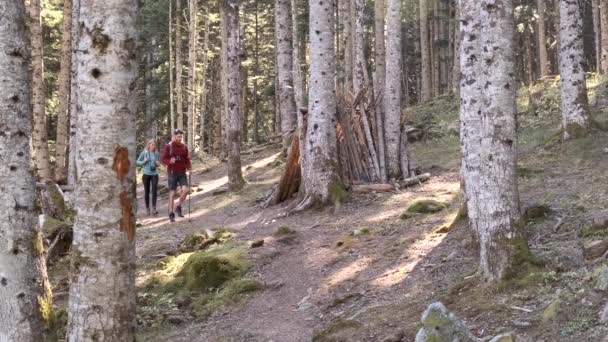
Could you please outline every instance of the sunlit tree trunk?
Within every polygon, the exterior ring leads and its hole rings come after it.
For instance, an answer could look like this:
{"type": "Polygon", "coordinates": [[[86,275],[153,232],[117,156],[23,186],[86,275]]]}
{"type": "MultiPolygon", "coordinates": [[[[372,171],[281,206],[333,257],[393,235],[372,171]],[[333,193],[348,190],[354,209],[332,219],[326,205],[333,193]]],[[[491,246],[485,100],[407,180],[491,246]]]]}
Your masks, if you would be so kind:
{"type": "Polygon", "coordinates": [[[144,107],[146,110],[146,132],[145,132],[147,141],[157,138],[158,126],[158,100],[155,95],[155,90],[153,79],[153,70],[155,61],[154,54],[154,48],[156,44],[156,39],[154,36],[146,52],[146,62],[147,66],[144,73],[145,77],[145,95],[144,100],[145,102],[144,107]]]}
{"type": "Polygon", "coordinates": [[[601,35],[601,68],[603,73],[608,73],[608,2],[604,1],[600,1],[599,9],[600,11],[601,35]]]}
{"type": "Polygon", "coordinates": [[[72,0],[64,0],[63,16],[62,49],[61,61],[58,85],[59,89],[58,94],[59,105],[57,118],[55,172],[55,181],[64,183],[67,179],[67,167],[68,127],[70,92],[70,88],[72,41],[71,36],[72,14],[72,0]]]}
{"type": "Polygon", "coordinates": [[[181,0],[176,0],[175,25],[175,52],[176,58],[175,62],[176,68],[175,84],[176,102],[176,108],[177,128],[183,131],[184,127],[183,106],[183,92],[182,87],[183,83],[182,74],[183,74],[182,69],[183,62],[182,55],[182,37],[181,28],[183,16],[181,5],[181,0]]]}
{"type": "Polygon", "coordinates": [[[50,179],[51,173],[49,157],[48,140],[47,123],[45,111],[45,91],[43,65],[43,48],[40,0],[30,0],[30,25],[31,47],[31,72],[33,123],[32,145],[33,159],[38,178],[45,180],[50,179]]]}
{"type": "Polygon", "coordinates": [[[209,67],[208,55],[209,49],[209,38],[210,22],[206,6],[204,8],[204,13],[203,17],[205,21],[205,28],[203,37],[202,60],[202,72],[200,86],[201,84],[201,88],[200,115],[200,131],[199,129],[201,151],[205,150],[204,149],[205,143],[205,135],[207,123],[205,117],[207,105],[207,99],[209,90],[207,86],[207,79],[208,75],[207,71],[209,67]]]}
{"type": "Polygon", "coordinates": [[[386,54],[384,29],[385,23],[385,0],[376,0],[375,5],[375,23],[374,27],[375,33],[375,75],[374,94],[378,99],[376,107],[376,143],[378,155],[380,176],[381,181],[385,182],[387,178],[386,168],[385,147],[384,122],[385,111],[384,110],[384,102],[386,78],[386,54]]]}
{"type": "Polygon", "coordinates": [[[304,105],[303,92],[302,85],[301,66],[300,45],[300,35],[298,23],[298,0],[290,0],[291,6],[292,31],[293,53],[293,77],[294,91],[296,106],[296,111],[304,105]]]}
{"type": "Polygon", "coordinates": [[[77,180],[76,158],[78,135],[78,131],[77,127],[78,123],[78,113],[77,108],[78,104],[77,81],[77,71],[78,67],[75,56],[78,47],[78,43],[77,39],[73,39],[78,35],[79,22],[80,4],[80,0],[72,0],[72,18],[71,33],[72,37],[71,62],[70,89],[69,116],[70,114],[69,123],[70,135],[69,142],[68,165],[68,184],[75,185],[77,180]]]}
{"type": "Polygon", "coordinates": [[[283,148],[286,149],[290,146],[292,140],[292,136],[291,132],[295,129],[297,123],[296,110],[296,105],[294,96],[293,65],[293,47],[292,43],[293,39],[292,31],[291,4],[291,0],[275,0],[275,31],[277,62],[278,92],[278,97],[281,121],[281,133],[283,137],[283,148]]]}
{"type": "Polygon", "coordinates": [[[601,46],[601,26],[600,17],[599,0],[592,0],[592,11],[594,34],[594,38],[596,57],[595,56],[596,66],[596,72],[601,74],[601,55],[602,51],[601,46]]]}
{"type": "Polygon", "coordinates": [[[4,218],[0,221],[0,341],[20,342],[45,341],[45,327],[52,313],[52,298],[48,284],[41,235],[37,227],[37,211],[35,203],[35,180],[30,165],[30,150],[29,141],[31,137],[30,104],[30,92],[28,82],[29,45],[27,41],[24,2],[9,0],[0,0],[0,52],[0,113],[0,125],[3,129],[0,135],[0,186],[0,210],[4,218]]]}
{"type": "Polygon", "coordinates": [[[169,87],[170,107],[169,112],[170,118],[171,132],[173,132],[176,127],[176,122],[174,110],[174,96],[175,92],[174,85],[174,77],[175,73],[174,68],[174,55],[173,36],[174,32],[173,27],[173,7],[172,9],[173,0],[169,0],[169,26],[168,24],[169,30],[168,34],[169,38],[169,87]]]}
{"type": "Polygon", "coordinates": [[[138,68],[137,47],[138,36],[136,27],[138,0],[81,0],[80,7],[79,34],[74,38],[79,42],[76,52],[78,92],[78,149],[76,158],[78,174],[75,196],[76,217],[71,255],[71,280],[68,311],[67,340],[75,342],[112,341],[135,341],[135,290],[134,286],[135,246],[135,121],[137,106],[137,72],[138,68]]]}
{"type": "Polygon", "coordinates": [[[460,21],[460,5],[459,0],[455,1],[455,24],[454,35],[452,38],[454,41],[454,52],[451,89],[454,94],[459,95],[460,93],[461,69],[461,55],[460,50],[461,44],[460,21]]]}
{"type": "Polygon", "coordinates": [[[222,5],[222,47],[224,58],[224,65],[223,69],[225,78],[224,87],[224,92],[225,96],[224,101],[225,106],[227,142],[228,154],[228,185],[233,190],[239,190],[244,184],[244,180],[242,176],[240,154],[242,119],[241,97],[240,62],[240,54],[239,5],[238,0],[225,0],[222,5]]]}
{"type": "Polygon", "coordinates": [[[540,71],[541,77],[547,77],[550,73],[550,65],[547,50],[546,26],[545,21],[545,0],[537,0],[538,22],[538,35],[539,57],[539,61],[540,71]]]}
{"type": "Polygon", "coordinates": [[[430,47],[429,40],[428,7],[427,0],[420,0],[419,4],[420,18],[420,40],[421,62],[421,86],[420,101],[426,101],[430,99],[432,94],[431,75],[431,58],[429,49],[430,47]]]}
{"type": "Polygon", "coordinates": [[[197,12],[197,0],[189,0],[189,10],[190,14],[189,19],[189,57],[188,80],[188,130],[187,137],[188,147],[193,151],[195,147],[195,143],[194,139],[196,134],[196,118],[195,120],[196,112],[197,86],[196,68],[197,70],[197,43],[198,39],[197,22],[198,13],[197,12]]]}
{"type": "Polygon", "coordinates": [[[560,3],[560,79],[560,83],[563,135],[564,139],[575,138],[583,136],[588,133],[589,125],[589,114],[585,72],[585,59],[583,45],[583,25],[582,10],[579,2],[570,0],[561,0],[560,3]]]}

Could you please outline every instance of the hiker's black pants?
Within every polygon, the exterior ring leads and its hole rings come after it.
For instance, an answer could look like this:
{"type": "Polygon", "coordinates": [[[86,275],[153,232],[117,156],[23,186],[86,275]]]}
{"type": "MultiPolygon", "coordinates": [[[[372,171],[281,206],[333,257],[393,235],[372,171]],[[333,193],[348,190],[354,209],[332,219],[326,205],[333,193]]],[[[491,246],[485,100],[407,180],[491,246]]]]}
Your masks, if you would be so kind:
{"type": "Polygon", "coordinates": [[[152,196],[152,207],[156,209],[157,197],[157,190],[159,175],[152,175],[154,176],[144,174],[143,177],[144,192],[145,202],[146,208],[150,208],[150,191],[152,196]]]}

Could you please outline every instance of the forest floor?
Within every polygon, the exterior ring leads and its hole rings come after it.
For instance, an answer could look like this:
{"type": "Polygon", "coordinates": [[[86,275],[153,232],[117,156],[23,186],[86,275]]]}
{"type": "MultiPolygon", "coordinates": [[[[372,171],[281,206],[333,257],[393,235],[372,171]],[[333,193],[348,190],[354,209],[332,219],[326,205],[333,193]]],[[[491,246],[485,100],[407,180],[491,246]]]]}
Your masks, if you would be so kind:
{"type": "MultiPolygon", "coordinates": [[[[555,101],[547,90],[546,111],[537,114],[520,112],[520,135],[519,184],[522,208],[544,208],[543,215],[531,216],[526,228],[531,250],[545,264],[519,277],[493,286],[482,282],[475,276],[479,257],[464,220],[456,219],[460,207],[458,121],[456,99],[440,98],[424,106],[408,109],[409,120],[424,131],[424,139],[411,145],[420,171],[432,173],[431,181],[397,192],[357,194],[342,206],[284,216],[285,205],[261,209],[256,200],[268,192],[279,179],[283,166],[279,151],[273,148],[243,157],[243,169],[247,185],[237,193],[213,194],[227,183],[226,165],[217,161],[199,162],[192,179],[193,189],[190,216],[170,224],[166,214],[166,197],[160,198],[160,216],[148,217],[140,213],[137,243],[138,341],[272,341],[279,342],[318,341],[413,341],[418,328],[421,314],[430,303],[440,301],[465,322],[475,335],[482,338],[513,330],[521,341],[602,341],[608,334],[608,325],[599,321],[608,300],[605,292],[597,289],[596,266],[583,258],[581,245],[590,220],[608,207],[608,155],[603,151],[608,143],[607,132],[596,132],[590,137],[562,143],[556,138],[560,119],[553,114],[555,101]],[[246,248],[246,257],[251,264],[245,276],[260,285],[202,314],[190,300],[153,284],[154,277],[171,263],[181,268],[186,258],[181,258],[180,243],[194,233],[218,231],[218,227],[233,234],[236,241],[250,242],[264,239],[262,247],[246,248]],[[432,199],[446,204],[446,209],[433,213],[402,216],[409,204],[421,199],[432,199]],[[275,232],[281,227],[294,231],[289,239],[280,238],[275,232]]],[[[597,112],[596,119],[604,123],[608,116],[597,112]]],[[[140,197],[139,208],[145,207],[140,197]]]]}

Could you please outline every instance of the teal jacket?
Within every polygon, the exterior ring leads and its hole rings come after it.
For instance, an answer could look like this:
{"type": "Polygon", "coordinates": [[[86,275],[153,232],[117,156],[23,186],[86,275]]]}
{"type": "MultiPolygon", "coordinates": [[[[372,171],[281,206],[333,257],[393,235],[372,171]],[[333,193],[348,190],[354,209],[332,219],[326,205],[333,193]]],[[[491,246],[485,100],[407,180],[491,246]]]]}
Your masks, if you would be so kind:
{"type": "Polygon", "coordinates": [[[139,156],[136,162],[137,166],[143,166],[143,174],[151,176],[159,175],[160,167],[160,156],[158,152],[150,152],[147,150],[143,150],[139,156]],[[154,165],[158,161],[155,171],[151,170],[150,166],[154,165]],[[144,163],[144,161],[147,157],[148,161],[144,163]]]}

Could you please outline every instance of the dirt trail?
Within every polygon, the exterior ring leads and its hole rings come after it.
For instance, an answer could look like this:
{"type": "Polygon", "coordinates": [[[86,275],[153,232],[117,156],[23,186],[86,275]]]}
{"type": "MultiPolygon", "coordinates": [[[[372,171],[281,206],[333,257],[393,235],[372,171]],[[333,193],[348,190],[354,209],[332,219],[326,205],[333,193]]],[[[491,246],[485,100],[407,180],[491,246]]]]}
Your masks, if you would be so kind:
{"type": "MultiPolygon", "coordinates": [[[[170,225],[165,215],[155,218],[140,217],[137,246],[138,264],[138,283],[142,283],[157,257],[176,250],[180,241],[188,234],[218,226],[228,227],[237,231],[237,239],[245,241],[264,239],[263,247],[250,249],[249,254],[254,266],[248,275],[265,283],[264,289],[252,293],[240,304],[223,308],[204,320],[189,318],[179,324],[164,323],[154,327],[140,327],[140,339],[147,341],[273,341],[277,342],[322,341],[413,341],[421,312],[432,302],[441,301],[463,318],[476,336],[483,337],[514,330],[522,341],[599,341],[608,329],[596,323],[597,312],[604,303],[603,297],[589,288],[584,279],[586,272],[575,235],[587,216],[572,210],[574,200],[581,206],[586,206],[590,214],[606,207],[606,192],[597,190],[597,183],[608,183],[608,174],[596,170],[605,169],[608,163],[602,156],[600,143],[585,148],[593,158],[580,160],[578,169],[567,168],[566,158],[577,151],[577,145],[531,155],[522,161],[522,166],[535,171],[520,179],[522,207],[541,202],[555,210],[550,216],[531,223],[528,228],[532,250],[546,261],[546,268],[533,278],[539,280],[506,290],[486,286],[473,276],[477,266],[477,253],[463,221],[457,221],[450,231],[444,228],[457,217],[459,184],[456,161],[450,170],[435,166],[437,152],[424,145],[417,155],[422,168],[433,173],[431,181],[400,192],[359,195],[341,207],[280,217],[285,207],[258,208],[255,199],[270,189],[278,179],[282,165],[274,163],[278,151],[268,151],[245,158],[243,163],[248,186],[238,193],[213,196],[211,192],[225,184],[225,166],[220,164],[203,173],[198,170],[194,173],[193,184],[203,190],[194,193],[192,200],[192,222],[182,219],[170,225]],[[432,199],[446,203],[448,208],[440,212],[401,218],[408,205],[419,199],[432,199]],[[548,323],[542,320],[544,309],[556,299],[556,293],[569,293],[559,317],[548,323]],[[272,234],[278,226],[287,226],[297,232],[297,239],[290,244],[277,241],[272,234]],[[566,217],[562,229],[556,233],[550,232],[558,217],[566,217]],[[580,306],[581,296],[587,305],[580,306]],[[525,307],[525,312],[512,307],[525,307]]],[[[448,158],[455,161],[459,156],[455,153],[448,158]]],[[[160,213],[167,212],[164,202],[160,213]]]]}

